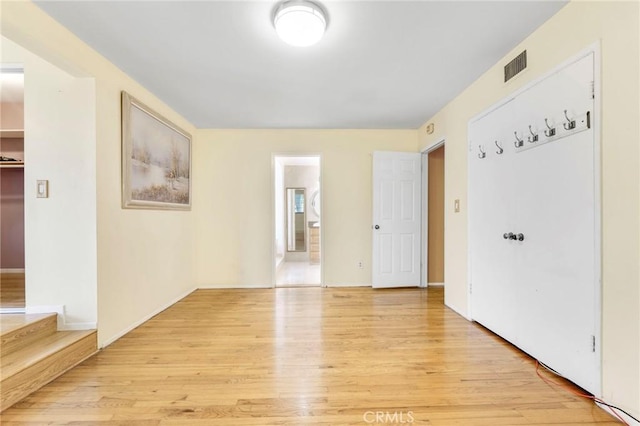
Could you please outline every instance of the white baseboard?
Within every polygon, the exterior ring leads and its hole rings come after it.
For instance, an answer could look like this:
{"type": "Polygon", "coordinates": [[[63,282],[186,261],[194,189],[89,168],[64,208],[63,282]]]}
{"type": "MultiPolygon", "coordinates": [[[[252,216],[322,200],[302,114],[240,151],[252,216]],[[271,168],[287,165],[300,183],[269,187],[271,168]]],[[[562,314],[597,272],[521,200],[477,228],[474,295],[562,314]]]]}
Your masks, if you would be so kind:
{"type": "MultiPolygon", "coordinates": [[[[203,284],[199,285],[197,289],[264,289],[275,288],[269,284],[260,284],[203,284]]],[[[333,287],[337,288],[346,287],[371,287],[371,284],[365,283],[333,283],[329,284],[318,284],[318,286],[325,287],[333,287]]],[[[297,287],[305,287],[305,285],[300,285],[297,287]]],[[[314,286],[309,285],[310,288],[314,286]]]]}
{"type": "Polygon", "coordinates": [[[324,284],[323,287],[332,288],[356,287],[371,287],[373,286],[369,283],[332,283],[328,284],[324,284]]]}
{"type": "Polygon", "coordinates": [[[25,308],[0,308],[0,314],[25,314],[25,308]]]}
{"type": "MultiPolygon", "coordinates": [[[[197,289],[193,288],[183,293],[177,297],[168,302],[164,304],[160,307],[124,329],[103,341],[99,340],[98,345],[99,349],[103,349],[128,333],[163,311],[167,309],[176,303],[183,299],[197,289]]],[[[98,338],[100,339],[100,334],[98,334],[98,338]]]]}
{"type": "Polygon", "coordinates": [[[444,287],[445,283],[443,282],[430,282],[426,285],[429,287],[444,287]]]}
{"type": "Polygon", "coordinates": [[[66,323],[66,321],[63,325],[58,327],[58,329],[62,331],[81,330],[96,330],[97,328],[97,323],[95,322],[73,323],[66,323]]]}
{"type": "Polygon", "coordinates": [[[0,268],[0,273],[24,273],[26,269],[22,268],[0,268]]]}
{"type": "Polygon", "coordinates": [[[262,289],[273,288],[273,286],[269,284],[264,283],[256,284],[224,284],[204,284],[198,285],[197,289],[262,289]]]}
{"type": "Polygon", "coordinates": [[[619,420],[616,416],[612,414],[612,411],[614,411],[623,419],[624,419],[627,424],[631,426],[640,426],[640,422],[637,421],[628,415],[623,412],[604,405],[600,403],[596,402],[596,406],[597,405],[602,409],[612,416],[614,419],[619,420]]]}

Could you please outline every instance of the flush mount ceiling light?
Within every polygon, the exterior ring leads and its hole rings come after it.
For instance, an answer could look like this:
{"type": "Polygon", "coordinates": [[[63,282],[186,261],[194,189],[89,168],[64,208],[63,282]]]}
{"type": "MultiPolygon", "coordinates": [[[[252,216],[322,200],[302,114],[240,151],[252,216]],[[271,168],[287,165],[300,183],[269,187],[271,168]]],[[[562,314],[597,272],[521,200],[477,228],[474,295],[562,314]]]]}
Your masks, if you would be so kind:
{"type": "Polygon", "coordinates": [[[327,23],[325,12],[318,4],[307,0],[290,0],[282,3],[276,8],[273,20],[274,26],[279,37],[288,44],[301,47],[310,46],[318,42],[322,37],[325,31],[327,23]]]}

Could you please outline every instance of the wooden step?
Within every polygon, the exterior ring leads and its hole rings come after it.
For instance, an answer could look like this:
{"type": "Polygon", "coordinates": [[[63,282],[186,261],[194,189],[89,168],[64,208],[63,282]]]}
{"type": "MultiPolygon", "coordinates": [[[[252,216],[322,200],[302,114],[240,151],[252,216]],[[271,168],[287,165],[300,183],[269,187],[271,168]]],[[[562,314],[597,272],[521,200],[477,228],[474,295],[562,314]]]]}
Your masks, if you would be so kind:
{"type": "Polygon", "coordinates": [[[2,389],[0,403],[0,412],[24,398],[81,362],[97,351],[97,334],[96,330],[78,331],[56,331],[57,314],[44,314],[39,316],[27,315],[22,315],[23,319],[16,317],[8,319],[4,313],[0,319],[2,326],[2,345],[0,361],[0,388],[2,389]]]}
{"type": "Polygon", "coordinates": [[[57,330],[57,313],[48,313],[46,314],[4,314],[0,315],[0,330],[1,334],[0,347],[0,357],[4,357],[48,335],[54,334],[57,330]]]}

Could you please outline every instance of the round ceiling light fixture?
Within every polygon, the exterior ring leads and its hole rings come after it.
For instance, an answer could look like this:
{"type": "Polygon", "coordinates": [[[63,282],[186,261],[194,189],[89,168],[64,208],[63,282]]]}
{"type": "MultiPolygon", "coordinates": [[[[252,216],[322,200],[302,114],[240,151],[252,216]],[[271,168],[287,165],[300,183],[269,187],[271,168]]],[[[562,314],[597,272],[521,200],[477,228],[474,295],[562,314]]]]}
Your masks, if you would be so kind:
{"type": "Polygon", "coordinates": [[[282,3],[276,8],[273,20],[274,26],[279,37],[288,44],[295,46],[303,47],[310,46],[318,42],[322,37],[325,31],[327,24],[326,16],[324,10],[316,3],[306,0],[290,0],[282,3]]]}

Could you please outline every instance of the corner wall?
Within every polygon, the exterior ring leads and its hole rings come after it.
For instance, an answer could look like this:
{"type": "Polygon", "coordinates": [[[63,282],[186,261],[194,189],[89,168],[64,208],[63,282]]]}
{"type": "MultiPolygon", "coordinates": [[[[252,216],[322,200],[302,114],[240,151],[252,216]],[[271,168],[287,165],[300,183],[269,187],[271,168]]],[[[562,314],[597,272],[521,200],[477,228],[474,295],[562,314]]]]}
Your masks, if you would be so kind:
{"type": "Polygon", "coordinates": [[[446,304],[464,315],[468,315],[467,272],[467,122],[474,116],[509,94],[542,75],[595,42],[601,42],[601,109],[602,259],[602,314],[603,398],[608,402],[620,406],[640,418],[640,381],[629,379],[640,377],[640,132],[638,125],[640,107],[639,2],[600,2],[574,1],[563,8],[419,129],[421,149],[446,136],[445,217],[445,248],[446,304]],[[528,69],[507,83],[503,83],[503,66],[523,49],[527,49],[528,69]],[[461,199],[461,213],[453,213],[454,199],[461,199]],[[426,136],[427,123],[435,123],[435,133],[426,136]]]}
{"type": "MultiPolygon", "coordinates": [[[[30,2],[2,2],[0,32],[6,37],[73,76],[95,80],[94,141],[87,141],[93,151],[94,180],[90,184],[95,192],[95,224],[94,237],[96,242],[97,286],[92,290],[98,294],[93,303],[97,305],[98,337],[100,347],[109,343],[157,312],[194,289],[193,269],[194,227],[193,212],[169,211],[125,210],[121,208],[121,184],[120,91],[125,90],[196,137],[195,128],[178,114],[30,2]]],[[[38,264],[27,265],[27,276],[30,269],[44,268],[38,264]]],[[[34,234],[25,244],[36,244],[34,234]]],[[[54,220],[49,226],[58,225],[54,220]]]]}
{"type": "Polygon", "coordinates": [[[23,64],[25,77],[24,102],[24,156],[25,162],[23,183],[24,187],[24,254],[26,313],[53,310],[65,313],[60,325],[66,328],[95,328],[97,319],[96,294],[96,255],[95,120],[95,84],[91,78],[75,78],[2,36],[2,61],[23,64]],[[39,178],[49,180],[49,198],[36,198],[36,182],[39,178]]]}

